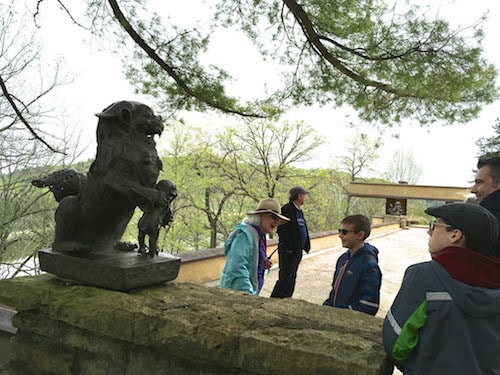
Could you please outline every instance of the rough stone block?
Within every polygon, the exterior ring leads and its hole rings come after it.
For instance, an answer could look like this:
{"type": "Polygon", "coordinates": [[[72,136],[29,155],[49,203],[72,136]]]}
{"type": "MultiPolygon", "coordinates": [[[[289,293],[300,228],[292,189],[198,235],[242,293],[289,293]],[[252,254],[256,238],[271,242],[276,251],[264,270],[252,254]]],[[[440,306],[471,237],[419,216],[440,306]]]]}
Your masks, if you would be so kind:
{"type": "Polygon", "coordinates": [[[18,312],[12,320],[17,329],[14,363],[27,370],[15,375],[95,375],[105,374],[208,375],[316,375],[325,374],[348,375],[385,375],[393,372],[383,372],[384,354],[381,337],[382,319],[346,309],[336,309],[292,299],[269,299],[229,290],[184,283],[168,283],[164,285],[133,290],[128,293],[61,282],[56,276],[46,274],[34,277],[22,277],[0,281],[0,302],[15,308],[18,312]]]}

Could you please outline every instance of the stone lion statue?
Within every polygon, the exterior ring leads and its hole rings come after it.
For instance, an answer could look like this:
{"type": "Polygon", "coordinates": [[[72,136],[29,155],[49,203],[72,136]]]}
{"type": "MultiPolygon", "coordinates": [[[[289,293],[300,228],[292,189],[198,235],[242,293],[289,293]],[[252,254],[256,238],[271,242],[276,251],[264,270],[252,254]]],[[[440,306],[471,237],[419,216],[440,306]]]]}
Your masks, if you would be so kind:
{"type": "Polygon", "coordinates": [[[171,212],[169,207],[164,208],[167,200],[169,205],[173,199],[166,200],[164,192],[154,187],[163,165],[156,151],[155,135],[160,136],[164,128],[161,117],[155,115],[149,106],[133,101],[120,101],[112,104],[96,115],[99,119],[97,127],[97,150],[95,159],[90,167],[86,178],[74,175],[74,171],[63,170],[31,182],[37,187],[49,187],[59,201],[55,214],[56,229],[53,250],[63,252],[90,253],[105,251],[122,246],[121,238],[136,208],[146,201],[153,207],[160,206],[167,212],[171,212]],[[57,186],[68,182],[79,186],[57,186]],[[63,192],[69,192],[64,197],[63,192]]]}

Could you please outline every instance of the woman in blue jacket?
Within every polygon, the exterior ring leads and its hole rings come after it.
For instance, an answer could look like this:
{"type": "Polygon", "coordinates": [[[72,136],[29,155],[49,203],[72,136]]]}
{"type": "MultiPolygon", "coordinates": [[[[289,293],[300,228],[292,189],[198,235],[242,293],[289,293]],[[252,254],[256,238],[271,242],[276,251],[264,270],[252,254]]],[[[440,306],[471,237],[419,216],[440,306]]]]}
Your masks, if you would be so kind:
{"type": "Polygon", "coordinates": [[[275,231],[278,225],[290,220],[281,214],[281,206],[277,201],[271,198],[265,198],[259,202],[256,211],[248,212],[246,217],[242,222],[237,225],[224,244],[224,249],[226,256],[226,262],[221,274],[220,283],[220,287],[230,289],[246,292],[252,294],[259,294],[262,288],[264,281],[264,271],[272,266],[271,260],[267,258],[267,244],[266,235],[275,231]]]}

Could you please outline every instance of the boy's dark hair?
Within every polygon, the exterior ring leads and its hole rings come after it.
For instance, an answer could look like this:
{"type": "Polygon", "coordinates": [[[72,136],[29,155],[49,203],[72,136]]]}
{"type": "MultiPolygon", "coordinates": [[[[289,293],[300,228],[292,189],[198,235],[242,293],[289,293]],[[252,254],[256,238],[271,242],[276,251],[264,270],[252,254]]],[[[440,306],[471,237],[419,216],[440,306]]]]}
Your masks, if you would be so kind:
{"type": "Polygon", "coordinates": [[[341,222],[341,223],[345,224],[349,224],[353,225],[353,229],[357,232],[364,231],[365,235],[363,239],[364,239],[368,238],[371,232],[371,223],[369,218],[364,215],[358,214],[354,215],[350,215],[345,217],[341,222]]]}
{"type": "Polygon", "coordinates": [[[478,160],[477,167],[479,169],[485,166],[489,166],[490,170],[489,174],[495,183],[500,183],[500,156],[496,157],[484,157],[484,156],[478,160]]]}

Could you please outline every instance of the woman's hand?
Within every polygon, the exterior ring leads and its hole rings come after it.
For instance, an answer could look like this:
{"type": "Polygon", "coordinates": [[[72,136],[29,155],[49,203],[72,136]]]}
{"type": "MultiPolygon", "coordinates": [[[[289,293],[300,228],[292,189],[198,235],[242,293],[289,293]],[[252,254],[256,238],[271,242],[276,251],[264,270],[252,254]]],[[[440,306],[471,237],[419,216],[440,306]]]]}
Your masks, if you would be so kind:
{"type": "Polygon", "coordinates": [[[273,264],[272,260],[266,258],[264,261],[264,269],[270,269],[273,265],[273,264]]]}

